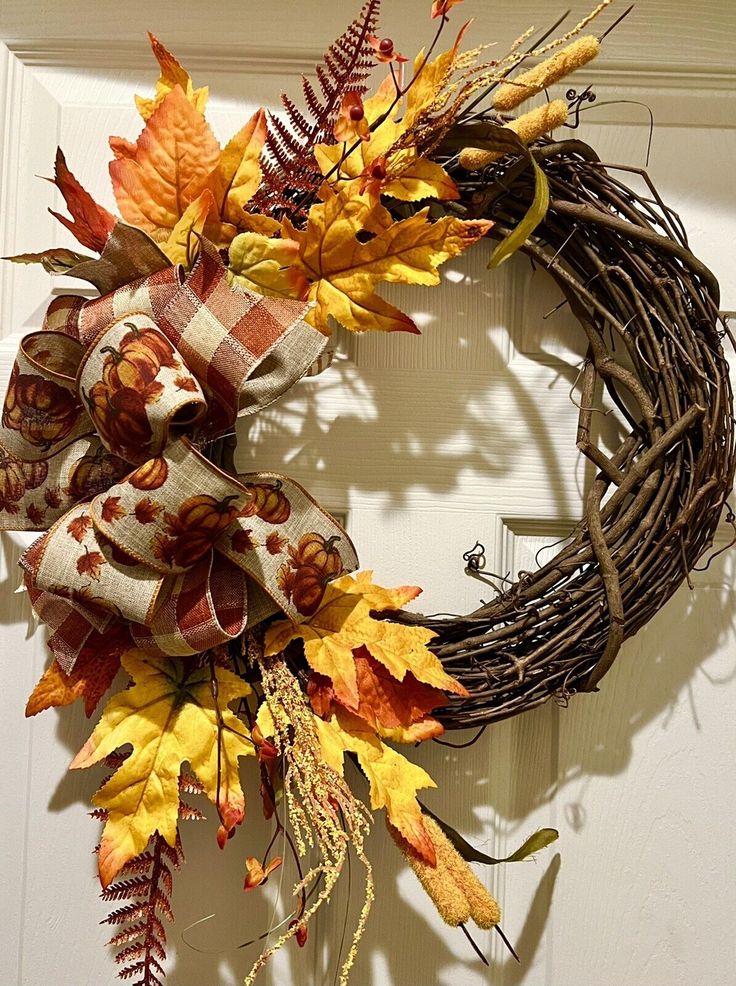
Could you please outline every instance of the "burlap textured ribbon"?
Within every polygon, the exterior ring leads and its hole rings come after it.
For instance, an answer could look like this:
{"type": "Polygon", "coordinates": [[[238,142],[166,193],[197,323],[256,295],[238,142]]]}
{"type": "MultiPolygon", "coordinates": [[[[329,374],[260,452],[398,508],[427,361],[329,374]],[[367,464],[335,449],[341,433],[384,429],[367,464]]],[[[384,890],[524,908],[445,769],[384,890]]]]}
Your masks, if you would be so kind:
{"type": "Polygon", "coordinates": [[[197,448],[231,428],[238,415],[253,413],[277,398],[307,371],[324,348],[325,339],[302,319],[308,307],[296,301],[266,298],[230,286],[217,250],[205,242],[189,275],[170,266],[89,302],[68,295],[50,306],[43,329],[23,339],[12,373],[0,429],[0,528],[47,531],[21,558],[33,607],[54,632],[49,645],[67,671],[84,648],[131,640],[153,654],[191,655],[227,641],[280,608],[295,619],[307,619],[318,607],[327,580],[358,566],[355,551],[345,531],[293,480],[269,473],[233,477],[212,464],[197,448]]]}

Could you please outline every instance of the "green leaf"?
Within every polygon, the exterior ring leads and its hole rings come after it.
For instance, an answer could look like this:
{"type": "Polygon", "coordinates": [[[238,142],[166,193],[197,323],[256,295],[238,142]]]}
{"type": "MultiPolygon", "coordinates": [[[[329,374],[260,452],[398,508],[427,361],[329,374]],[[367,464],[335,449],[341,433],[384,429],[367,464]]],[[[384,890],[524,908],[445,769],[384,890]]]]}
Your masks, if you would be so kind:
{"type": "Polygon", "coordinates": [[[435,820],[458,852],[466,861],[482,863],[488,865],[495,865],[503,863],[520,861],[545,848],[558,839],[559,833],[556,829],[548,828],[541,829],[534,833],[514,852],[504,858],[496,858],[483,853],[476,849],[469,843],[452,827],[430,811],[426,806],[421,804],[422,811],[435,820]]]}
{"type": "Polygon", "coordinates": [[[512,130],[498,124],[485,122],[457,128],[447,136],[441,147],[450,152],[458,151],[468,146],[522,156],[530,163],[534,171],[535,185],[535,193],[531,206],[514,230],[498,244],[492,255],[488,264],[488,269],[497,268],[522,246],[544,218],[549,205],[549,186],[546,176],[535,160],[530,150],[512,130]]]}
{"type": "Polygon", "coordinates": [[[522,219],[512,232],[500,242],[494,251],[488,263],[488,269],[498,268],[504,262],[524,244],[545,217],[549,204],[549,186],[546,176],[532,155],[527,151],[528,158],[534,170],[535,178],[535,193],[531,206],[522,219]]]}

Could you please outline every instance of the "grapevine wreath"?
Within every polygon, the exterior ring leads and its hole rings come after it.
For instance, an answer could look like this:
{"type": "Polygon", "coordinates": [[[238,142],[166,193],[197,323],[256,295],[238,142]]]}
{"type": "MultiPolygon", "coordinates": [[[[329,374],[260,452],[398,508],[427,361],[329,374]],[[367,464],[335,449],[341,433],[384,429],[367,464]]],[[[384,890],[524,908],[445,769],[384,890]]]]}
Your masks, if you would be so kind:
{"type": "MultiPolygon", "coordinates": [[[[691,254],[682,225],[643,173],[603,164],[586,143],[558,137],[589,92],[557,94],[557,83],[597,55],[602,37],[584,31],[611,3],[607,0],[560,37],[521,35],[503,57],[487,45],[464,50],[466,23],[446,50],[440,42],[459,0],[433,2],[434,40],[411,61],[377,31],[379,0],[369,0],[303,88],[303,108],[284,95],[285,117],[259,111],[221,149],[204,116],[208,96],[157,38],[150,39],[161,72],[153,97],[135,97],[144,126],[138,140],[112,137],[110,173],[120,218],[94,203],[57,152],[54,179],[70,215],[54,214],[90,253],[61,248],[9,258],[91,282],[100,296],[61,295],[49,306],[42,329],[22,339],[5,400],[0,433],[0,527],[42,532],[21,557],[25,591],[48,629],[52,662],[28,699],[27,715],[82,699],[90,717],[122,668],[124,685],[108,702],[71,768],[107,765],[91,814],[104,823],[97,861],[120,977],[144,986],[163,983],[172,873],[184,859],[178,825],[204,816],[193,797],[209,797],[220,821],[216,839],[223,850],[246,817],[239,760],[251,757],[274,838],[254,855],[243,854],[245,890],[257,889],[281,865],[294,875],[294,898],[282,923],[252,941],[265,943],[245,981],[250,984],[274,950],[293,938],[304,947],[310,918],[326,902],[351,854],[364,866],[363,898],[339,976],[346,983],[375,893],[364,842],[375,811],[385,809],[387,830],[448,925],[500,930],[500,910],[467,861],[492,863],[417,800],[433,779],[395,748],[437,738],[445,728],[480,727],[545,702],[596,688],[624,641],[656,614],[711,545],[735,473],[732,404],[715,277],[691,254]],[[487,235],[497,240],[491,268],[519,249],[553,277],[588,339],[579,390],[578,449],[597,467],[581,520],[555,558],[467,617],[423,617],[404,610],[419,589],[381,587],[359,563],[348,533],[296,481],[277,473],[234,473],[234,423],[266,407],[305,375],[329,368],[325,350],[331,331],[418,331],[411,319],[375,292],[380,282],[437,285],[439,265],[487,235]],[[591,426],[599,380],[631,429],[612,455],[595,443],[591,426]],[[346,758],[357,764],[368,782],[370,809],[343,778],[346,758]],[[383,80],[367,95],[376,68],[383,80]]],[[[557,833],[542,829],[510,858],[518,859],[549,844],[557,833]]],[[[482,570],[481,548],[467,555],[470,568],[482,570]]]]}

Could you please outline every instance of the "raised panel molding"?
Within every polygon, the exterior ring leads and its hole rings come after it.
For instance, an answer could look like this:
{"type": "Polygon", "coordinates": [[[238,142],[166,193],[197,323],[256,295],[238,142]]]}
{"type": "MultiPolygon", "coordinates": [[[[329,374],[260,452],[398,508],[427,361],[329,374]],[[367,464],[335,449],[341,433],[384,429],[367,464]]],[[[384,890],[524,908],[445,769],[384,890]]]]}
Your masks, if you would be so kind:
{"type": "MultiPolygon", "coordinates": [[[[600,123],[650,124],[645,106],[650,108],[657,124],[671,126],[701,126],[736,127],[732,101],[736,90],[736,70],[714,69],[702,64],[659,63],[653,67],[632,67],[631,63],[606,59],[604,67],[588,67],[577,75],[574,83],[580,88],[591,83],[599,94],[600,106],[594,109],[594,119],[600,123]]],[[[24,65],[41,69],[57,69],[123,71],[151,68],[150,50],[143,39],[139,42],[57,38],[10,38],[5,40],[7,47],[24,65]]],[[[201,75],[230,74],[256,77],[271,76],[286,78],[312,74],[323,53],[319,48],[286,48],[232,44],[185,44],[175,45],[177,54],[187,67],[201,75]]]]}

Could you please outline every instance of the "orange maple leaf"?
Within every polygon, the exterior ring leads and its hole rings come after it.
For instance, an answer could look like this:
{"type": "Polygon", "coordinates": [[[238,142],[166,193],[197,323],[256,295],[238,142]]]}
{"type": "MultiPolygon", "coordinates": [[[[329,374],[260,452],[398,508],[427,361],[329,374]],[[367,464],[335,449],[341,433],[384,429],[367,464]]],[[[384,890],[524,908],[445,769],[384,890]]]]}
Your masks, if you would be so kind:
{"type": "Polygon", "coordinates": [[[272,531],[267,536],[265,544],[268,552],[272,555],[279,555],[283,550],[284,546],[288,544],[288,539],[279,534],[277,531],[272,531]]]}
{"type": "MultiPolygon", "coordinates": [[[[446,695],[440,690],[419,682],[411,673],[407,673],[402,681],[398,681],[368,653],[364,646],[354,651],[359,700],[357,706],[350,710],[383,736],[384,731],[393,732],[389,738],[400,739],[402,731],[423,722],[422,734],[441,735],[443,731],[441,724],[435,720],[427,721],[427,714],[447,703],[446,695]]],[[[338,702],[329,680],[322,676],[314,674],[309,679],[308,694],[314,711],[324,719],[334,712],[334,703],[338,702]]],[[[412,742],[416,735],[416,730],[412,735],[412,742]]]]}
{"type": "Polygon", "coordinates": [[[27,702],[25,713],[26,717],[33,716],[48,708],[66,706],[78,699],[84,699],[85,714],[89,719],[101,698],[111,685],[120,667],[120,653],[122,648],[103,650],[96,648],[85,648],[77,659],[71,672],[66,674],[55,659],[36,684],[27,702]]]}
{"type": "Polygon", "coordinates": [[[57,147],[55,166],[55,178],[50,180],[61,191],[72,218],[70,219],[49,208],[50,213],[68,229],[72,232],[76,239],[85,246],[101,253],[109,236],[117,221],[115,217],[92,199],[91,195],[84,189],[68,168],[63,152],[57,147]]]}
{"type": "Polygon", "coordinates": [[[86,551],[84,555],[80,556],[77,560],[76,565],[77,570],[80,575],[86,574],[93,579],[99,579],[102,565],[106,563],[104,556],[100,553],[95,551],[86,551]]]}
{"type": "Polygon", "coordinates": [[[79,544],[83,541],[86,534],[92,523],[91,517],[87,514],[82,514],[73,518],[69,523],[66,529],[79,544]]]}
{"type": "Polygon", "coordinates": [[[126,516],[126,511],[120,504],[120,496],[108,496],[102,503],[101,513],[103,520],[109,523],[126,516]]]}
{"type": "Polygon", "coordinates": [[[233,533],[230,539],[231,546],[234,551],[243,553],[252,549],[258,546],[258,542],[253,539],[251,529],[246,529],[240,528],[233,533]]]}
{"type": "Polygon", "coordinates": [[[109,167],[114,193],[123,218],[130,223],[146,231],[158,242],[166,241],[189,205],[207,189],[211,189],[211,176],[220,160],[220,147],[204,117],[189,101],[178,83],[164,97],[148,119],[145,128],[135,144],[112,137],[110,143],[116,158],[109,167]]]}

